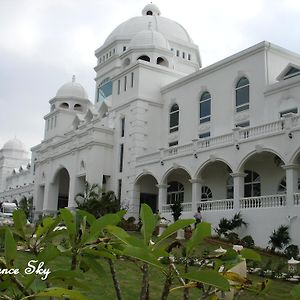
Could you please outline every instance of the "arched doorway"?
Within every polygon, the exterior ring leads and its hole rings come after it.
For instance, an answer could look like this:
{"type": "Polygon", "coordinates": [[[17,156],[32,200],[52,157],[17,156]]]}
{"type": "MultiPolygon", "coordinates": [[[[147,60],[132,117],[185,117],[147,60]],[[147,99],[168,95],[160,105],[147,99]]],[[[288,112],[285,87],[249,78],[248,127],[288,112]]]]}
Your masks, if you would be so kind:
{"type": "Polygon", "coordinates": [[[164,177],[163,182],[167,187],[166,193],[166,198],[162,204],[162,213],[171,212],[170,208],[171,204],[173,204],[175,200],[181,200],[183,212],[187,212],[192,210],[192,187],[190,182],[191,178],[190,174],[186,170],[182,168],[178,167],[170,170],[164,177]]]}
{"type": "Polygon", "coordinates": [[[198,177],[201,178],[201,201],[218,200],[229,199],[233,199],[233,182],[231,174],[232,172],[231,168],[225,162],[218,160],[207,163],[200,171],[198,177]]]}
{"type": "Polygon", "coordinates": [[[266,195],[273,195],[277,194],[278,190],[278,185],[281,181],[285,174],[285,170],[283,169],[284,163],[280,157],[276,154],[272,152],[268,151],[264,151],[253,154],[245,160],[241,168],[240,167],[240,172],[245,173],[244,184],[244,197],[248,198],[251,197],[256,197],[266,195]]]}
{"type": "Polygon", "coordinates": [[[57,185],[57,192],[58,190],[57,198],[57,210],[59,210],[61,208],[68,207],[69,194],[70,178],[69,174],[67,170],[68,169],[63,168],[58,172],[56,176],[55,185],[57,185]]]}
{"type": "Polygon", "coordinates": [[[156,213],[158,210],[158,190],[157,185],[158,183],[154,176],[150,174],[145,174],[140,177],[135,184],[135,189],[137,194],[136,196],[139,201],[139,207],[144,203],[150,206],[153,212],[156,213]]]}

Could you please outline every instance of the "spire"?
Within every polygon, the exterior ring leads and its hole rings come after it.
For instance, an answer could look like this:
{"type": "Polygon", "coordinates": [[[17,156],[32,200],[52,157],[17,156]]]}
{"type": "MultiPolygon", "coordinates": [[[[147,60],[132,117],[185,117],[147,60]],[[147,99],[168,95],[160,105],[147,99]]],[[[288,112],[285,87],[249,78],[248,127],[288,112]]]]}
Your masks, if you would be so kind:
{"type": "Polygon", "coordinates": [[[75,75],[73,75],[72,78],[72,82],[74,83],[76,79],[75,75]]]}

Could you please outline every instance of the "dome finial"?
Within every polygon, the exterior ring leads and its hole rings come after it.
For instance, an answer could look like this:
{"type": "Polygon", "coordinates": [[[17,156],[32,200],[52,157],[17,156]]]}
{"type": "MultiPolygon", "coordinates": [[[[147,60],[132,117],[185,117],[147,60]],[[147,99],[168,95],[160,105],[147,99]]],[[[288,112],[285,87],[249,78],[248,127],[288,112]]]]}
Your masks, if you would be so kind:
{"type": "Polygon", "coordinates": [[[149,3],[151,4],[148,4],[143,8],[142,13],[143,16],[160,16],[161,13],[159,9],[156,5],[151,2],[149,3]]]}
{"type": "Polygon", "coordinates": [[[75,75],[73,75],[72,78],[72,82],[74,83],[76,79],[75,75]]]}

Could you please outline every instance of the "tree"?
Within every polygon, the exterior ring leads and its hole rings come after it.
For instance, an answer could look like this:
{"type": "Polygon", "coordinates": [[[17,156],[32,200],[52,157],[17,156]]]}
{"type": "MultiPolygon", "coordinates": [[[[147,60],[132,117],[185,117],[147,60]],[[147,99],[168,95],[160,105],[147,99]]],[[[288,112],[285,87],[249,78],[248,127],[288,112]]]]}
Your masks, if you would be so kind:
{"type": "Polygon", "coordinates": [[[274,252],[276,248],[281,249],[288,244],[289,244],[291,238],[290,238],[288,230],[290,228],[286,225],[282,225],[276,230],[274,230],[270,237],[269,244],[271,244],[271,251],[274,252]]]}
{"type": "Polygon", "coordinates": [[[25,198],[27,197],[23,196],[20,201],[19,204],[19,208],[23,210],[25,214],[27,219],[31,219],[32,215],[33,207],[33,197],[25,198]]]}
{"type": "Polygon", "coordinates": [[[173,217],[175,222],[179,219],[182,213],[183,207],[182,209],[182,204],[180,199],[176,198],[173,203],[172,205],[171,203],[170,209],[171,207],[173,217]]]}
{"type": "Polygon", "coordinates": [[[84,192],[76,195],[76,201],[78,209],[86,211],[92,214],[97,218],[102,216],[108,213],[115,213],[120,211],[120,204],[115,195],[113,191],[104,192],[97,184],[89,184],[87,181],[85,184],[84,192]]]}

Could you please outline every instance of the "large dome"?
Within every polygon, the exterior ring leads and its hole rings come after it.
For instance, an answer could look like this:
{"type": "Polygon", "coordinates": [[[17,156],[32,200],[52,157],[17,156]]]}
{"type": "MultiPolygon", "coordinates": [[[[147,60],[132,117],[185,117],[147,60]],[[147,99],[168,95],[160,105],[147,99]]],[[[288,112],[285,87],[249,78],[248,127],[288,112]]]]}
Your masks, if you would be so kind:
{"type": "Polygon", "coordinates": [[[75,97],[79,98],[88,99],[88,95],[86,91],[83,87],[82,85],[75,81],[75,76],[73,75],[72,81],[65,84],[59,88],[56,94],[56,97],[59,98],[75,97]]]}
{"type": "Polygon", "coordinates": [[[20,151],[27,152],[25,145],[19,140],[20,139],[15,138],[13,139],[12,139],[5,143],[2,149],[5,150],[15,150],[20,151]]]}
{"type": "Polygon", "coordinates": [[[132,18],[122,23],[109,35],[105,41],[104,46],[116,40],[123,39],[131,39],[139,32],[148,30],[149,26],[149,23],[151,23],[152,28],[156,31],[162,34],[166,39],[186,43],[193,43],[189,35],[183,26],[172,20],[160,16],[160,12],[157,6],[153,4],[148,4],[142,11],[142,16],[132,18]]]}
{"type": "Polygon", "coordinates": [[[149,47],[153,46],[157,48],[162,48],[169,49],[169,44],[168,42],[161,33],[148,29],[150,30],[145,30],[138,33],[133,37],[130,43],[129,47],[132,48],[149,47]]]}

